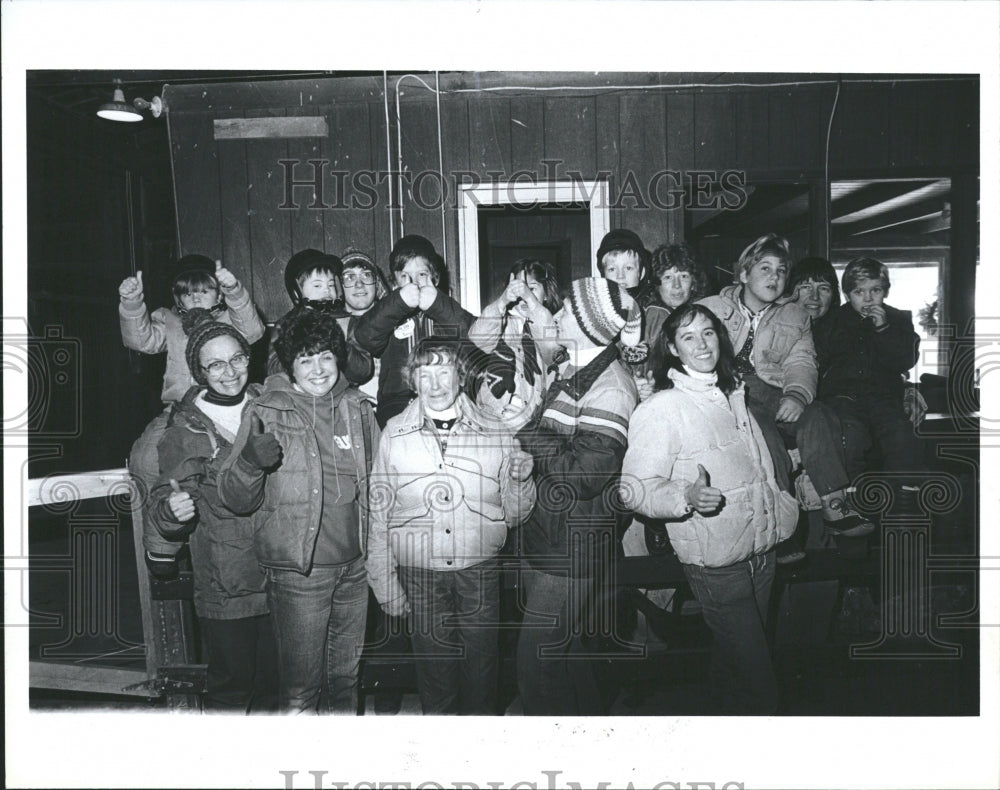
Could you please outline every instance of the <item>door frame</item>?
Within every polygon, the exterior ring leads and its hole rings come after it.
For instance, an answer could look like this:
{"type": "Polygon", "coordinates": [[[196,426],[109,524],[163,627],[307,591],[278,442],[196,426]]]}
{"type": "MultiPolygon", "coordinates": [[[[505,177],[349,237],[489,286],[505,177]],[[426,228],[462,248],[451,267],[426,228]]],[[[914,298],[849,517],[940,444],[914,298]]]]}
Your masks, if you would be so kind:
{"type": "Polygon", "coordinates": [[[603,179],[587,181],[583,180],[522,183],[510,182],[495,182],[488,185],[463,185],[460,191],[459,212],[459,299],[464,308],[476,316],[481,312],[478,208],[510,205],[535,207],[550,204],[583,203],[589,208],[591,249],[590,256],[593,276],[597,276],[596,253],[601,241],[610,229],[609,182],[603,179]]]}

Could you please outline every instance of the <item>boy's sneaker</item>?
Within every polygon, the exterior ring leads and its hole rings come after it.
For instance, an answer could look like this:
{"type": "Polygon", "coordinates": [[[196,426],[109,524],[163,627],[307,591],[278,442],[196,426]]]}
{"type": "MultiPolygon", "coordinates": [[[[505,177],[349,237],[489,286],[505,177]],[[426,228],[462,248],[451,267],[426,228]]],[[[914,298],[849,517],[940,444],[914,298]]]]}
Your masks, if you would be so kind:
{"type": "Polygon", "coordinates": [[[872,533],[875,529],[875,525],[870,520],[849,509],[844,516],[835,520],[824,519],[824,523],[828,530],[838,537],[861,537],[872,533]]]}

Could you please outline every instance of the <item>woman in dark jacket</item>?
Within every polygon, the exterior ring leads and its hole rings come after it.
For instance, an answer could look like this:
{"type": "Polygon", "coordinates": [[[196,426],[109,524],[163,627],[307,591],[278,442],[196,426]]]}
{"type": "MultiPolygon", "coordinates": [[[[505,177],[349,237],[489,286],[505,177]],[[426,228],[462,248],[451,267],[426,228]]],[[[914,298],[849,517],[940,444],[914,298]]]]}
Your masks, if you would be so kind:
{"type": "Polygon", "coordinates": [[[163,538],[179,542],[189,535],[194,575],[194,600],[208,672],[204,705],[207,710],[246,712],[250,706],[272,707],[276,693],[277,669],[274,637],[264,591],[264,577],[253,552],[253,528],[249,519],[237,516],[223,505],[219,497],[217,477],[224,461],[228,458],[241,417],[260,389],[247,383],[250,348],[242,334],[228,324],[212,321],[208,310],[192,310],[185,318],[187,363],[197,384],[172,408],[164,435],[158,445],[161,476],[152,492],[149,511],[152,524],[163,538]]]}

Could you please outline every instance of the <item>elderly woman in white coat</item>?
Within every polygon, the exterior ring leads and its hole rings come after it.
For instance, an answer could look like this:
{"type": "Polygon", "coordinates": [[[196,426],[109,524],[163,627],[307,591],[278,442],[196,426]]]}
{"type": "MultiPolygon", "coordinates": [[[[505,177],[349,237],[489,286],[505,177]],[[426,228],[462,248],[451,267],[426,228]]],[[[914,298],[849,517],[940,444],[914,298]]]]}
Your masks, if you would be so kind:
{"type": "Polygon", "coordinates": [[[778,487],[768,449],[756,421],[747,409],[743,387],[735,372],[734,355],[725,327],[707,307],[688,303],[669,315],[653,345],[652,370],[657,391],[632,414],[622,476],[623,496],[639,514],[667,520],[668,535],[714,639],[709,672],[713,698],[719,713],[773,714],[777,706],[777,687],[764,630],[768,601],[775,571],[775,545],[793,532],[798,515],[795,500],[778,487]]]}

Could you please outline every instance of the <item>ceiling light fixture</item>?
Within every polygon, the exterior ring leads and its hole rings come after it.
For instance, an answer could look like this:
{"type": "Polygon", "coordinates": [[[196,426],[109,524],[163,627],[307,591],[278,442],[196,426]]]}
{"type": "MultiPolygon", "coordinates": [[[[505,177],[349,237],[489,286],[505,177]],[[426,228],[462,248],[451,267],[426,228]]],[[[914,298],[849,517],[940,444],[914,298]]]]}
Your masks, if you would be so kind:
{"type": "Polygon", "coordinates": [[[162,100],[158,96],[154,96],[151,101],[136,97],[130,105],[125,100],[121,79],[115,79],[113,83],[115,87],[112,101],[104,103],[97,109],[97,115],[105,119],[120,122],[138,122],[144,118],[139,110],[149,110],[153,118],[158,118],[163,110],[162,100]]]}

